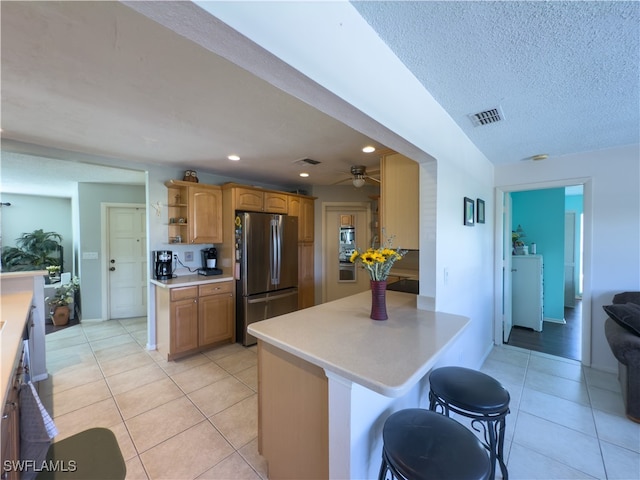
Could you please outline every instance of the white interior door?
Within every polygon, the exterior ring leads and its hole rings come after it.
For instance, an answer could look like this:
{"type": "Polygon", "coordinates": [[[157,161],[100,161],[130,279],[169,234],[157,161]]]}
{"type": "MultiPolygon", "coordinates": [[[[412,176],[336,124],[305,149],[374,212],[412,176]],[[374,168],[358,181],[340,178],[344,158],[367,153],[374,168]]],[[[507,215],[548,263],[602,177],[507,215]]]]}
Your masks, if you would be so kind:
{"type": "Polygon", "coordinates": [[[511,228],[511,194],[507,192],[503,197],[503,226],[504,224],[503,233],[502,271],[503,273],[503,342],[507,343],[512,329],[512,251],[511,228]]]}
{"type": "Polygon", "coordinates": [[[147,295],[147,275],[146,232],[145,222],[146,210],[142,207],[110,207],[108,211],[108,254],[107,258],[108,282],[108,303],[109,307],[108,318],[125,318],[145,316],[147,311],[146,305],[147,295]]]}

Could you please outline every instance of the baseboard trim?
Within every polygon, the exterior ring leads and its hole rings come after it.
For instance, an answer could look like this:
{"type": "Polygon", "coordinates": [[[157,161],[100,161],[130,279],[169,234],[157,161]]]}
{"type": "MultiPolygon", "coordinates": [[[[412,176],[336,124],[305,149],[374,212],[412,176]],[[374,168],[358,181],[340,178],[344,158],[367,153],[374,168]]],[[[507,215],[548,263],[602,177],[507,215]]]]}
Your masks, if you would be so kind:
{"type": "Polygon", "coordinates": [[[565,319],[559,319],[548,317],[546,317],[542,320],[545,322],[562,324],[566,324],[567,323],[565,319]]]}

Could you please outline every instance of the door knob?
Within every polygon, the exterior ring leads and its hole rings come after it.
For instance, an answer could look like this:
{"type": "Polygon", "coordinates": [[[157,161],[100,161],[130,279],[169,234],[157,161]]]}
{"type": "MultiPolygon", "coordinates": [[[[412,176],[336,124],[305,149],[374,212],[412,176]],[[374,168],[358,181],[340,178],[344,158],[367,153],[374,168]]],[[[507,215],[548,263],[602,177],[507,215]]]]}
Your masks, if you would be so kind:
{"type": "Polygon", "coordinates": [[[110,267],[109,271],[110,269],[110,271],[114,271],[117,269],[114,267],[110,267]]]}
{"type": "Polygon", "coordinates": [[[112,263],[115,263],[115,259],[111,259],[110,262],[110,263],[114,264],[112,263]]]}

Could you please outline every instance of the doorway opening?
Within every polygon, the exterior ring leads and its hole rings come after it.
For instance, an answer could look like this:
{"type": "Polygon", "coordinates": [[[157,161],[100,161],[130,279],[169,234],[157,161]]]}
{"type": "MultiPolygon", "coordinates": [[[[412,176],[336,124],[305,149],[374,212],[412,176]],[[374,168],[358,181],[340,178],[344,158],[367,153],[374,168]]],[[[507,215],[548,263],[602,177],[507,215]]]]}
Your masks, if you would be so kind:
{"type": "Polygon", "coordinates": [[[371,214],[371,204],[367,202],[323,202],[323,245],[322,249],[324,253],[323,266],[323,286],[322,299],[323,303],[359,293],[369,288],[369,276],[349,262],[349,257],[354,249],[368,248],[372,241],[371,214]]]}
{"type": "Polygon", "coordinates": [[[499,236],[502,240],[502,317],[496,330],[496,342],[579,361],[588,365],[590,361],[590,327],[588,302],[585,298],[584,266],[584,221],[591,213],[585,209],[585,198],[588,182],[566,185],[538,185],[518,190],[498,192],[503,196],[503,213],[499,236]]]}

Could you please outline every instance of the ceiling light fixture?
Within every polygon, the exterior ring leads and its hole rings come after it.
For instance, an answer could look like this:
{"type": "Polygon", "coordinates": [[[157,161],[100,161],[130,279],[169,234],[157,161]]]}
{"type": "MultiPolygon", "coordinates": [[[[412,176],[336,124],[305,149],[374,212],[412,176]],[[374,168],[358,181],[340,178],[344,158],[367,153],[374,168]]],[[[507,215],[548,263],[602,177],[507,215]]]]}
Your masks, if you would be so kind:
{"type": "Polygon", "coordinates": [[[532,160],[537,161],[544,160],[548,158],[550,156],[547,154],[539,154],[531,157],[532,160]]]}
{"type": "Polygon", "coordinates": [[[237,155],[234,154],[230,155],[227,158],[232,161],[239,161],[240,159],[241,158],[237,155]]]}
{"type": "Polygon", "coordinates": [[[354,187],[358,188],[362,187],[365,183],[365,179],[363,175],[359,174],[355,174],[353,179],[352,182],[354,187]]]}
{"type": "Polygon", "coordinates": [[[371,153],[375,151],[375,147],[371,146],[366,146],[361,150],[365,153],[371,153]]]}
{"type": "Polygon", "coordinates": [[[305,177],[303,178],[309,177],[309,173],[305,172],[301,172],[299,175],[301,177],[305,177]]]}

